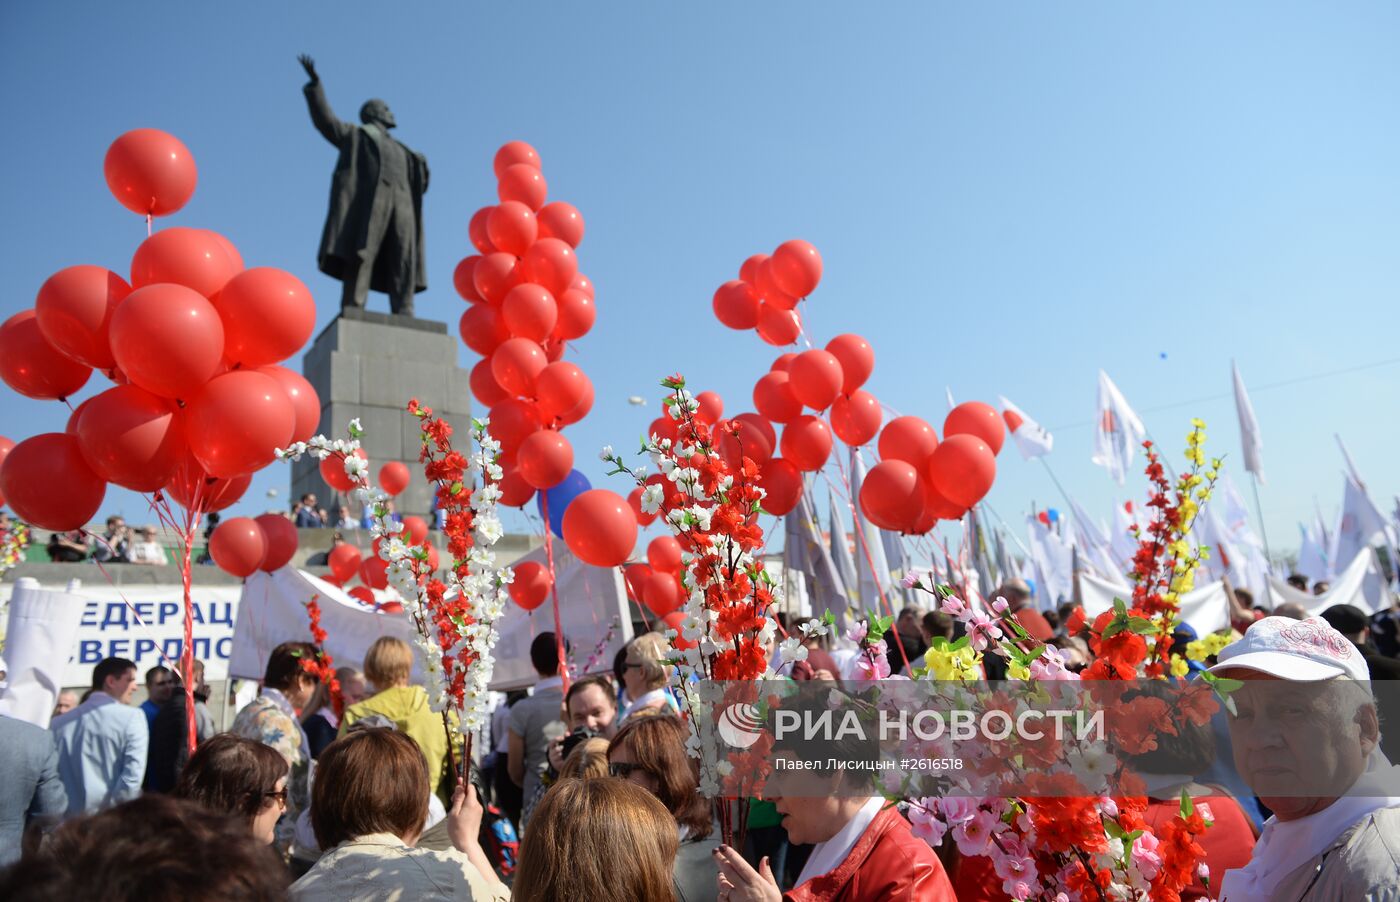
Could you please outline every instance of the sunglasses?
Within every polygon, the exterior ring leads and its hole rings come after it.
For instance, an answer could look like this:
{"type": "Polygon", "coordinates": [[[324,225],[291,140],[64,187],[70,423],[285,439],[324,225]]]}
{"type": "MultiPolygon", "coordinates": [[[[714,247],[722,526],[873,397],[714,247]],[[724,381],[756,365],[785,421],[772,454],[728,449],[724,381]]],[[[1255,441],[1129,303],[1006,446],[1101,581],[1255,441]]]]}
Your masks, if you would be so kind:
{"type": "Polygon", "coordinates": [[[284,789],[265,792],[263,797],[272,799],[276,801],[284,808],[287,806],[288,791],[285,787],[284,789]]]}
{"type": "Polygon", "coordinates": [[[642,765],[628,762],[609,762],[609,776],[616,778],[628,778],[634,771],[646,772],[646,770],[642,765]]]}

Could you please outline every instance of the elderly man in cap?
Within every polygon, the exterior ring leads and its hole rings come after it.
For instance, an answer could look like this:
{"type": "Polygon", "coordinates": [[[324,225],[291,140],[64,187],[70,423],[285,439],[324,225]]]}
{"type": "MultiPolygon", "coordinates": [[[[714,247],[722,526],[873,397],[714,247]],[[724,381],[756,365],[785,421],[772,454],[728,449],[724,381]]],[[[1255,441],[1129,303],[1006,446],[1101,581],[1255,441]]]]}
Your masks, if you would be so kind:
{"type": "Polygon", "coordinates": [[[1226,872],[1221,887],[1221,902],[1262,902],[1266,900],[1400,900],[1400,768],[1393,768],[1379,750],[1379,721],[1365,663],[1356,647],[1319,617],[1300,621],[1271,615],[1253,624],[1241,640],[1223,649],[1211,673],[1244,682],[1231,696],[1236,709],[1229,722],[1235,760],[1242,777],[1274,814],[1265,824],[1248,866],[1226,872]]]}

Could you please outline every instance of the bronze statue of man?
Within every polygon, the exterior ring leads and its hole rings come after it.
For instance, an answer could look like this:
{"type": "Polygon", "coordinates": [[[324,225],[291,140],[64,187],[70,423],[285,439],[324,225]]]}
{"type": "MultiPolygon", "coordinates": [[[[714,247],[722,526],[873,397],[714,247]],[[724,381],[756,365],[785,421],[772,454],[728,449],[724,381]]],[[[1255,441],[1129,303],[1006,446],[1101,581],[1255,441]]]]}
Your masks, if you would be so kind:
{"type": "Polygon", "coordinates": [[[319,270],[343,282],[342,309],[365,307],[369,289],[389,294],[392,313],[412,316],[415,292],[427,289],[421,200],[429,185],[429,171],[425,158],[390,136],[389,131],[397,126],[386,102],[374,98],[360,107],[361,126],[340,121],[328,104],[312,59],[304,54],[298,58],[311,80],[303,88],[315,128],[340,151],[332,182],[329,209],[318,254],[319,270]]]}

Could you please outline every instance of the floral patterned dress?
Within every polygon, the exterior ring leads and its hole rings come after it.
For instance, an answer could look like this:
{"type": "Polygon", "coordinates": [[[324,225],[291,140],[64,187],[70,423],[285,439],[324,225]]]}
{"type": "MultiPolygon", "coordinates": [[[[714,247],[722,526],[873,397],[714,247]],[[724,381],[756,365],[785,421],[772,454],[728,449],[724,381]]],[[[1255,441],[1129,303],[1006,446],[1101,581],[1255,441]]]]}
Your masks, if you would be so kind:
{"type": "MultiPolygon", "coordinates": [[[[275,689],[265,688],[262,693],[238,713],[231,728],[233,734],[262,743],[281,753],[289,764],[287,811],[277,824],[275,844],[281,853],[296,852],[293,841],[298,817],[304,812],[309,812],[312,761],[308,741],[291,705],[282,693],[275,689]]],[[[315,857],[314,845],[300,857],[315,857]]]]}

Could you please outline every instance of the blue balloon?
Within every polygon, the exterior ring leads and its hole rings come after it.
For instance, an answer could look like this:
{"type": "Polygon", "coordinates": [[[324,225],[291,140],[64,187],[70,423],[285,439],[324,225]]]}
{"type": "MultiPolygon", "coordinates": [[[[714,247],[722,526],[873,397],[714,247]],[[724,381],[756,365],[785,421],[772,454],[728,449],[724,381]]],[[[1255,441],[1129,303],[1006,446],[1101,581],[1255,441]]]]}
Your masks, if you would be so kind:
{"type": "Polygon", "coordinates": [[[1026,579],[1025,582],[1026,582],[1031,594],[1033,597],[1037,595],[1037,590],[1035,581],[1030,579],[1026,579]]]}
{"type": "Polygon", "coordinates": [[[562,523],[565,510],[577,496],[591,489],[591,484],[584,474],[577,470],[572,470],[563,482],[547,490],[536,493],[536,503],[537,511],[543,519],[546,499],[548,504],[549,524],[551,531],[562,540],[562,523]]]}
{"type": "Polygon", "coordinates": [[[1048,519],[1053,523],[1057,522],[1060,518],[1059,512],[1053,508],[1049,508],[1047,512],[1048,519]]]}

